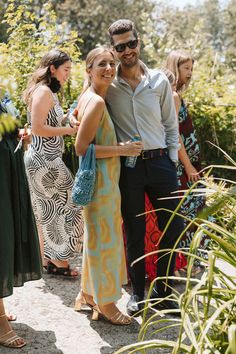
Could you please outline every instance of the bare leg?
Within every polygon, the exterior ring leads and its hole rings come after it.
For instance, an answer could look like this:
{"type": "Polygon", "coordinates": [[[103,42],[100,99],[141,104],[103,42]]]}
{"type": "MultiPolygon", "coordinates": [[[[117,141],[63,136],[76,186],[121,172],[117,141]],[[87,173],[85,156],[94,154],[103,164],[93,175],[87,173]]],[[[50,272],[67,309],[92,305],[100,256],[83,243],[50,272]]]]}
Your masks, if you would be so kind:
{"type": "Polygon", "coordinates": [[[42,262],[43,266],[47,266],[47,260],[44,259],[44,241],[43,232],[40,224],[39,223],[35,223],[37,224],[37,227],[39,239],[40,250],[42,262]]]}
{"type": "Polygon", "coordinates": [[[5,313],[5,309],[4,306],[3,299],[0,299],[0,344],[7,345],[3,343],[8,340],[9,341],[11,341],[10,345],[8,346],[15,347],[20,347],[24,345],[25,345],[25,341],[22,338],[18,337],[17,336],[15,340],[15,333],[12,329],[8,322],[7,317],[5,313]],[[11,340],[11,338],[13,338],[12,342],[11,340]]]}

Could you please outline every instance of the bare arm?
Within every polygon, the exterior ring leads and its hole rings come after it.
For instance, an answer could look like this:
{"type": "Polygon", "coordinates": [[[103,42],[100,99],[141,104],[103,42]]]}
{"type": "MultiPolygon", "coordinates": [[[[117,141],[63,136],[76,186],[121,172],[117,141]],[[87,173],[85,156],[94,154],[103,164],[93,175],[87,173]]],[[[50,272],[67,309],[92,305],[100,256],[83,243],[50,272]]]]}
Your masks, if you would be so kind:
{"type": "MultiPolygon", "coordinates": [[[[101,119],[105,108],[105,104],[104,100],[100,97],[94,95],[87,107],[82,118],[78,131],[75,144],[75,150],[77,155],[85,155],[86,152],[89,145],[94,139],[101,119]]],[[[96,158],[107,158],[117,156],[138,156],[143,148],[142,143],[138,142],[132,142],[122,145],[107,146],[103,145],[95,145],[96,149],[96,158]]]]}
{"type": "Polygon", "coordinates": [[[53,127],[46,124],[47,117],[50,109],[52,108],[54,104],[52,95],[50,90],[47,86],[39,87],[32,97],[31,116],[31,123],[32,133],[39,136],[48,137],[56,136],[71,135],[76,133],[77,128],[71,128],[70,126],[64,127],[53,127]]]}
{"type": "MultiPolygon", "coordinates": [[[[189,181],[195,182],[199,179],[199,175],[198,172],[192,164],[187,153],[182,139],[179,133],[179,142],[181,147],[180,148],[178,152],[178,155],[179,159],[183,165],[189,181]]],[[[178,115],[181,103],[180,99],[178,94],[174,92],[173,94],[175,105],[177,116],[178,118],[178,115]]]]}

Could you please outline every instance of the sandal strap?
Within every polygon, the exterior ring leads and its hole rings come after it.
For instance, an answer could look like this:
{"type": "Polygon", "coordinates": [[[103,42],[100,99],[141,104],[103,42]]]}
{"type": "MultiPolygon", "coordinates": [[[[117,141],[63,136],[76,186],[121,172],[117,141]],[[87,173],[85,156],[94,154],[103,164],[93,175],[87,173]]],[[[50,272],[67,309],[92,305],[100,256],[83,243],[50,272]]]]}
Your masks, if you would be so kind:
{"type": "Polygon", "coordinates": [[[127,323],[129,322],[129,318],[123,314],[123,313],[118,310],[114,315],[110,317],[110,320],[115,323],[123,323],[127,322],[127,323]]]}
{"type": "Polygon", "coordinates": [[[72,275],[73,270],[68,266],[69,267],[58,267],[54,264],[52,262],[48,262],[47,270],[48,274],[61,275],[67,276],[71,276],[73,277],[77,275],[72,275]]]}
{"type": "Polygon", "coordinates": [[[0,337],[0,343],[6,343],[10,341],[10,342],[15,340],[15,336],[16,337],[18,336],[13,332],[15,331],[11,330],[9,331],[0,337]],[[13,336],[9,337],[9,336],[12,332],[13,336]],[[13,337],[14,339],[12,340],[13,337]]]}

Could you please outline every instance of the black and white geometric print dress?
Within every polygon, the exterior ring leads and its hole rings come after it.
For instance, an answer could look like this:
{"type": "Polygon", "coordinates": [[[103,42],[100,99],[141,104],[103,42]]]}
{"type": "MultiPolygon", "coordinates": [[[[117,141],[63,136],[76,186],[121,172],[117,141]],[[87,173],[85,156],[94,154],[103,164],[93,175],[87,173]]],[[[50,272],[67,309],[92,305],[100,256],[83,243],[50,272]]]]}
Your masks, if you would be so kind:
{"type": "MultiPolygon", "coordinates": [[[[75,253],[80,252],[82,247],[84,228],[83,219],[81,211],[82,207],[77,207],[72,201],[71,192],[73,183],[73,179],[72,175],[62,160],[62,155],[64,148],[64,141],[62,136],[44,137],[32,135],[32,142],[25,154],[24,158],[27,176],[30,188],[33,208],[37,223],[41,229],[44,237],[44,257],[48,259],[67,260],[75,255],[75,253]]],[[[56,94],[52,94],[55,104],[48,114],[46,124],[55,127],[60,127],[63,119],[63,110],[59,102],[56,94]]]]}

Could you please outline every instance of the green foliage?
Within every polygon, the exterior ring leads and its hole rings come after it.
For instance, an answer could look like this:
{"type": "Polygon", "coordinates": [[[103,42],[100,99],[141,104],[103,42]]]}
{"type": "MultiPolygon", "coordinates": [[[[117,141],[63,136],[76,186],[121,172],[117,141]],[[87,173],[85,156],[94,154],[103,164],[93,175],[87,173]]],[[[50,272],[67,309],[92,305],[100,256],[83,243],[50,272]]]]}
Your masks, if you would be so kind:
{"type": "Polygon", "coordinates": [[[0,140],[1,142],[3,135],[7,133],[11,133],[15,131],[18,126],[19,128],[19,121],[8,114],[4,113],[0,115],[0,140]]]}
{"type": "MultiPolygon", "coordinates": [[[[39,61],[46,52],[55,47],[60,48],[69,53],[75,62],[79,62],[80,51],[76,43],[78,40],[76,32],[68,30],[68,25],[64,22],[58,25],[56,15],[50,2],[44,4],[40,12],[36,12],[30,11],[33,1],[29,0],[20,2],[19,6],[17,1],[9,0],[9,4],[4,16],[6,22],[8,26],[8,43],[0,43],[0,55],[2,59],[0,73],[4,73],[5,78],[7,75],[9,82],[5,83],[12,92],[12,96],[16,104],[22,115],[22,122],[26,121],[26,108],[22,101],[22,92],[26,87],[29,77],[33,72],[39,61]],[[12,86],[14,82],[14,91],[12,86]]],[[[71,86],[69,83],[65,91],[66,98],[71,97],[71,86]]]]}
{"type": "MultiPolygon", "coordinates": [[[[227,67],[219,62],[217,55],[213,58],[210,52],[208,57],[200,59],[196,64],[194,69],[193,80],[185,96],[186,101],[190,104],[189,109],[198,133],[199,143],[200,141],[202,159],[205,166],[209,164],[215,165],[218,164],[225,164],[225,157],[208,143],[209,141],[220,147],[233,158],[236,159],[236,106],[234,103],[234,99],[236,92],[236,88],[234,84],[234,78],[227,67]]],[[[222,170],[217,173],[226,178],[234,178],[232,171],[222,170]]]]}
{"type": "Polygon", "coordinates": [[[56,4],[56,8],[60,21],[62,18],[66,19],[72,28],[78,31],[79,37],[83,39],[83,41],[80,46],[81,47],[82,57],[85,58],[88,52],[96,46],[100,44],[103,45],[109,43],[109,39],[107,33],[108,28],[112,22],[121,18],[128,18],[132,20],[137,24],[137,28],[141,35],[144,33],[144,26],[147,19],[151,17],[154,7],[154,3],[150,0],[122,0],[118,1],[114,0],[106,1],[108,0],[86,0],[88,1],[80,0],[76,1],[72,0],[66,0],[56,4]]]}
{"type": "MultiPolygon", "coordinates": [[[[173,2],[162,1],[154,2],[150,0],[144,1],[123,0],[119,2],[113,0],[108,2],[104,0],[75,1],[65,0],[46,2],[42,0],[8,0],[6,3],[0,0],[0,8],[4,9],[3,31],[7,29],[7,43],[0,43],[0,82],[8,88],[21,114],[21,119],[24,124],[26,117],[26,108],[22,101],[22,93],[25,88],[28,78],[43,55],[51,48],[58,47],[69,52],[76,63],[73,67],[72,78],[65,88],[63,107],[66,111],[70,105],[77,97],[81,89],[84,72],[84,67],[79,60],[81,51],[83,57],[98,44],[103,44],[108,41],[107,28],[115,19],[128,17],[136,23],[142,42],[142,59],[152,67],[162,67],[169,52],[175,49],[185,49],[193,53],[195,59],[194,72],[191,85],[185,95],[198,135],[201,147],[203,165],[223,163],[225,158],[207,144],[207,140],[217,144],[233,157],[236,155],[236,135],[235,84],[236,80],[235,65],[235,24],[236,8],[235,1],[231,0],[221,6],[221,2],[213,0],[206,0],[203,4],[196,7],[188,6],[182,9],[173,8],[173,2]]],[[[219,170],[218,175],[234,179],[231,171],[219,170]]],[[[66,139],[67,154],[71,150],[72,143],[71,139],[66,139]]],[[[2,33],[3,37],[6,38],[6,33],[2,33]]]]}
{"type": "MultiPolygon", "coordinates": [[[[146,303],[143,315],[143,319],[137,343],[122,348],[115,353],[123,353],[148,352],[148,348],[169,348],[168,353],[213,354],[234,354],[236,349],[235,341],[236,327],[236,278],[235,274],[236,260],[236,182],[229,185],[223,181],[217,182],[210,178],[204,181],[209,204],[196,219],[190,221],[198,227],[191,244],[189,252],[182,251],[188,258],[187,278],[181,280],[185,282],[185,288],[183,293],[178,293],[176,288],[172,296],[179,304],[181,312],[181,319],[165,317],[171,310],[156,311],[149,317],[147,316],[148,302],[146,303]],[[212,239],[211,248],[208,252],[208,260],[196,255],[201,238],[205,234],[212,239]],[[191,279],[191,272],[195,257],[208,267],[199,279],[191,279]],[[176,340],[164,340],[159,338],[159,334],[176,327],[179,329],[176,340]],[[214,221],[209,221],[209,215],[214,216],[214,221]]],[[[236,162],[225,154],[225,156],[231,163],[229,168],[236,170],[236,162]]],[[[198,182],[188,192],[199,193],[198,182]]],[[[149,292],[149,296],[153,285],[152,282],[149,292]]],[[[176,250],[168,250],[173,254],[176,250]]]]}

